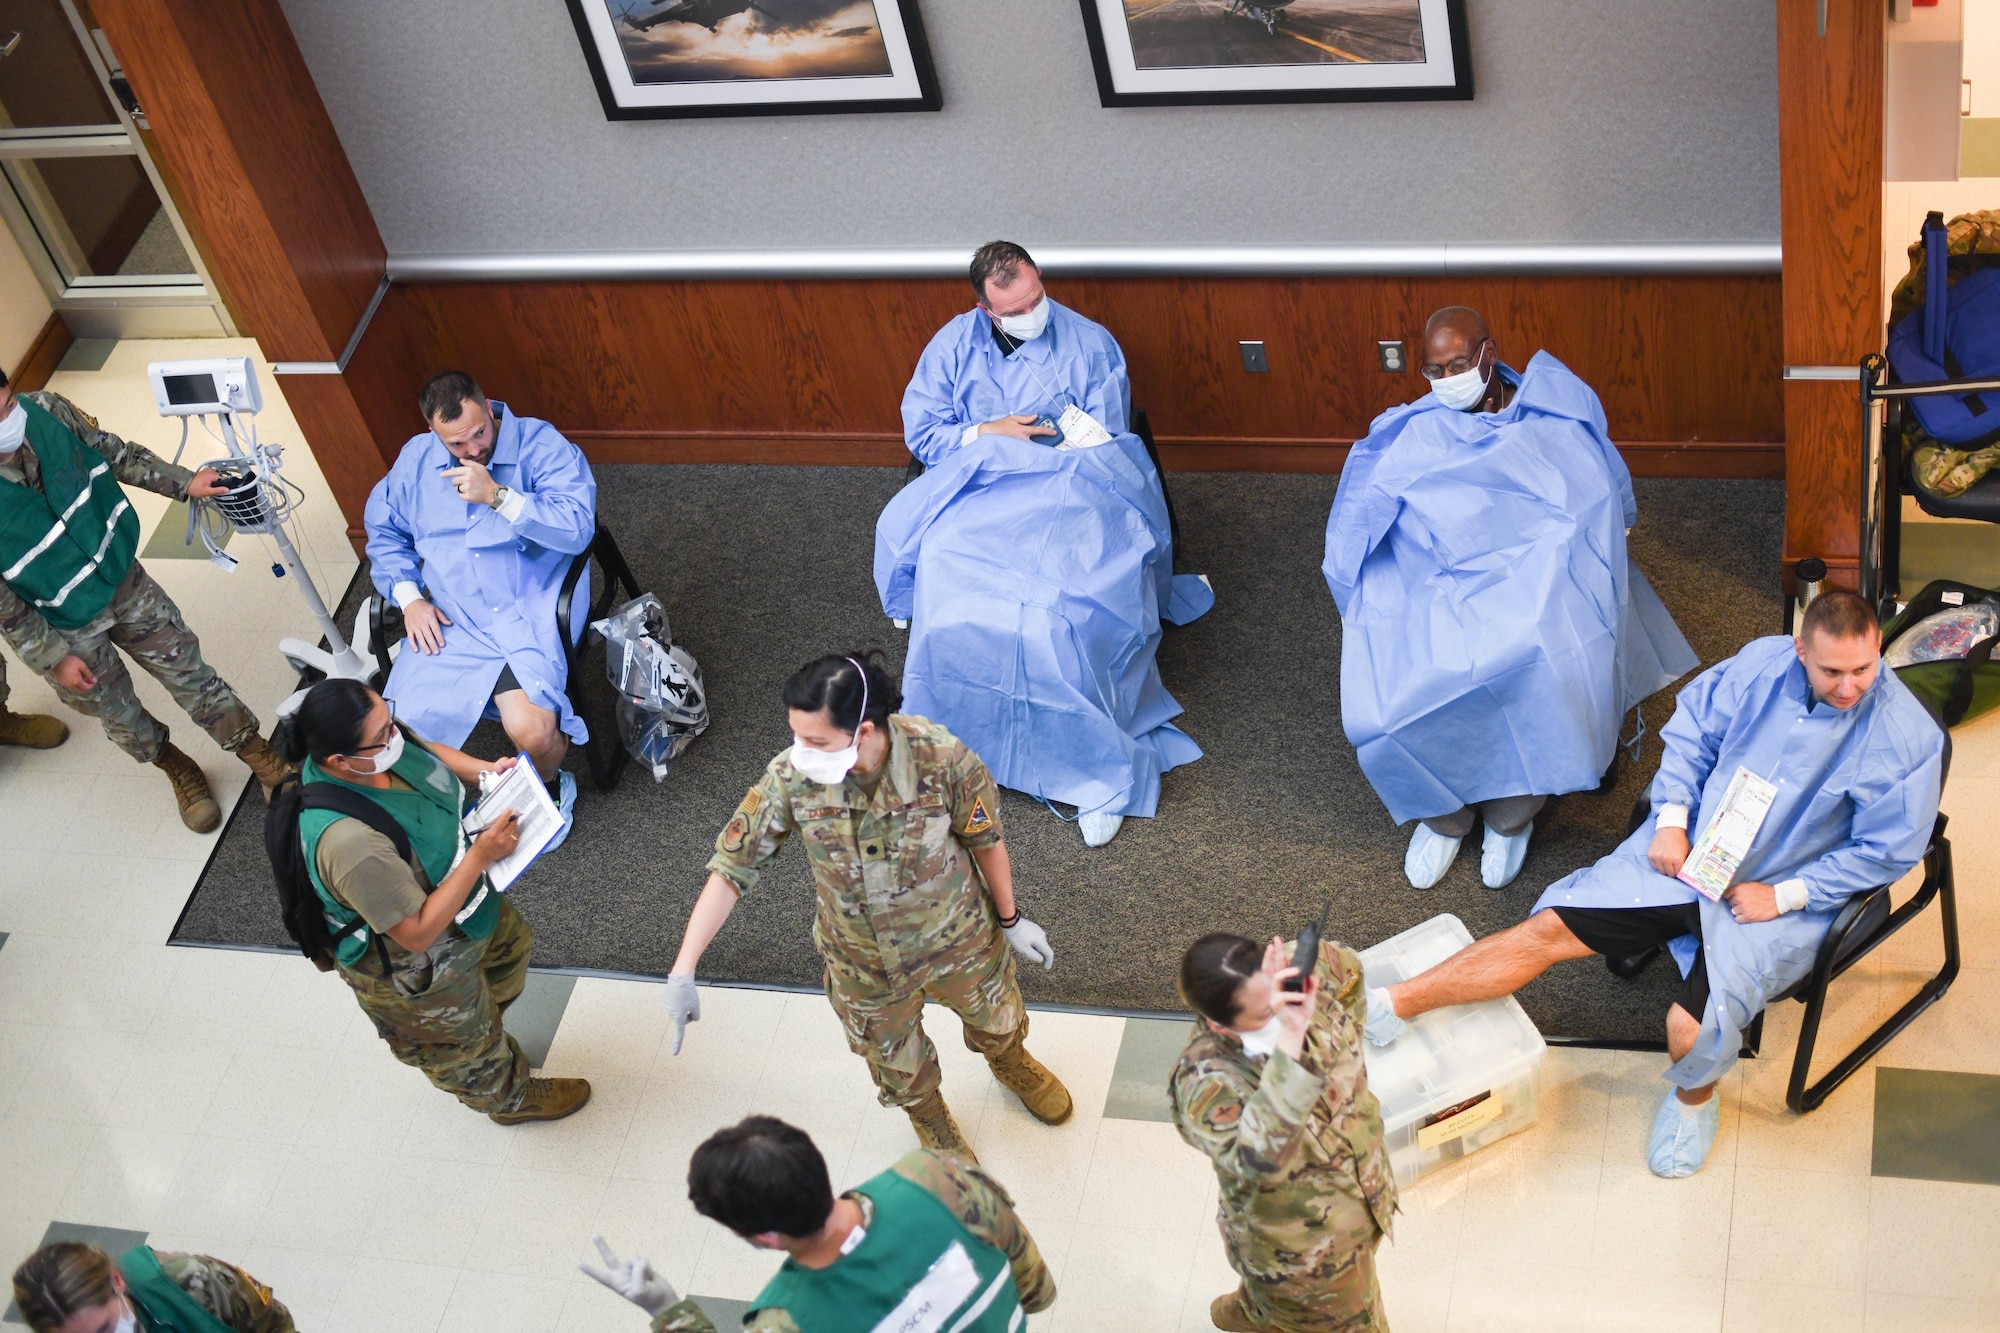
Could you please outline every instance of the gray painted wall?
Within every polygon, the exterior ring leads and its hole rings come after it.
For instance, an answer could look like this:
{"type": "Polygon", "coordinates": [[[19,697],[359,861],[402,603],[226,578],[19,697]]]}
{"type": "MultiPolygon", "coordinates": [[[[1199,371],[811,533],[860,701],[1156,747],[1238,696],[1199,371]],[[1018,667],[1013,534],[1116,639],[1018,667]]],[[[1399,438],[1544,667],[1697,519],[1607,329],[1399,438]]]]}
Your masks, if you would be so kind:
{"type": "Polygon", "coordinates": [[[1779,225],[1774,9],[1772,0],[1469,0],[1474,102],[1111,110],[1100,107],[1075,0],[922,0],[946,108],[940,113],[610,123],[604,118],[563,0],[282,0],[392,253],[966,244],[1004,233],[1031,245],[1680,240],[1775,240],[1779,225]]]}

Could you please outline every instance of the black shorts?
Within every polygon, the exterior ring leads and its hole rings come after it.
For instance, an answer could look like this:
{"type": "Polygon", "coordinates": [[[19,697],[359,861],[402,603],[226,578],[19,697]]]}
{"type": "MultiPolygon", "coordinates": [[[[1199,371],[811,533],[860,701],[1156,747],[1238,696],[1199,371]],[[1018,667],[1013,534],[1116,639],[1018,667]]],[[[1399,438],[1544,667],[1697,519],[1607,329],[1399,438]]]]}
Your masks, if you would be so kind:
{"type": "Polygon", "coordinates": [[[1630,957],[1684,935],[1693,935],[1698,943],[1695,959],[1675,1001],[1697,1021],[1703,1017],[1709,997],[1709,981],[1700,944],[1701,926],[1698,905],[1690,903],[1667,906],[1608,909],[1561,907],[1552,908],[1578,940],[1598,954],[1614,958],[1630,957]]]}
{"type": "Polygon", "coordinates": [[[495,697],[502,693],[510,691],[519,691],[524,689],[516,677],[510,665],[503,664],[503,668],[492,689],[491,694],[495,697]]]}

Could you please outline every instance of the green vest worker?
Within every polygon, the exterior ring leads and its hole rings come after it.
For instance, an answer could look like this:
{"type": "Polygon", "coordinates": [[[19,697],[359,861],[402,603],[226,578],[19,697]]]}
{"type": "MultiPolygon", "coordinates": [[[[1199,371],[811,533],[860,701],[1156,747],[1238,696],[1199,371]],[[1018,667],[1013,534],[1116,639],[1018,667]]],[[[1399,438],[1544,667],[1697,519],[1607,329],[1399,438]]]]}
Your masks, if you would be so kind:
{"type": "Polygon", "coordinates": [[[972,1155],[940,1092],[941,1067],[920,1021],[925,1000],[951,1008],[962,1021],[965,1042],[1039,1120],[1056,1125],[1070,1118],[1072,1099],[1060,1080],[1025,1051],[1028,1016],[1016,977],[1013,951],[1048,968],[1055,960],[1045,932],[1016,909],[1009,858],[1000,833],[998,791],[984,763],[944,728],[921,717],[895,715],[901,695],[877,652],[822,657],[793,674],[783,691],[795,744],[772,760],[719,837],[706,884],[690,918],[664,994],[678,1055],[686,1023],[701,1016],[694,969],[743,892],[751,890],[793,832],[802,832],[818,898],[813,940],[826,965],[825,986],[852,1049],[867,1061],[883,1105],[904,1108],[923,1147],[972,1155]]]}
{"type": "MultiPolygon", "coordinates": [[[[289,770],[262,738],[257,718],[203,659],[198,642],[170,598],[135,559],[139,524],[120,483],[135,485],[178,500],[221,493],[214,471],[189,472],[99,428],[96,422],[58,395],[42,392],[16,397],[0,377],[0,630],[27,666],[45,676],[67,707],[99,719],[111,740],[137,761],[157,766],[170,778],[182,821],[194,832],[207,833],[220,825],[220,810],[198,764],[170,742],[167,728],[140,703],[119,649],[147,670],[202,729],[251,768],[268,794],[289,770]]],[[[0,742],[43,747],[61,742],[48,728],[5,712],[5,681],[0,678],[0,742]]]]}
{"type": "Polygon", "coordinates": [[[135,1247],[115,1262],[98,1246],[62,1240],[44,1246],[18,1265],[12,1280],[13,1299],[26,1326],[35,1333],[293,1333],[295,1326],[289,1311],[270,1290],[241,1269],[215,1258],[135,1247]]]}
{"type": "Polygon", "coordinates": [[[502,1014],[524,987],[533,935],[518,911],[487,883],[486,870],[513,850],[519,835],[513,814],[468,840],[461,825],[466,785],[518,762],[514,757],[487,764],[452,748],[415,740],[396,723],[388,700],[356,681],[331,679],[316,684],[277,731],[277,745],[301,767],[303,784],[335,783],[360,793],[390,814],[409,840],[412,860],[402,860],[392,839],[357,819],[308,807],[298,817],[305,865],[335,941],[332,962],[398,1060],[420,1070],[437,1086],[501,1124],[558,1119],[583,1107],[592,1090],[585,1079],[531,1077],[526,1054],[502,1025],[502,1014]]]}
{"type": "Polygon", "coordinates": [[[1387,1333],[1373,1258],[1396,1210],[1396,1197],[1377,1099],[1368,1091],[1362,1051],[1366,1008],[1361,963],[1353,950],[1322,941],[1315,970],[1298,992],[1284,991],[1293,945],[1274,939],[1264,950],[1240,935],[1211,934],[1191,945],[1180,966],[1180,990],[1200,1021],[1168,1080],[1175,1124],[1184,1140],[1211,1158],[1220,1185],[1218,1220],[1230,1264],[1242,1279],[1238,1290],[1215,1298],[1209,1310],[1214,1327],[1239,1333],[1387,1333]]]}
{"type": "MultiPolygon", "coordinates": [[[[745,1333],[947,1333],[1021,1333],[1027,1313],[1044,1311],[1056,1297],[1054,1281],[1005,1191],[973,1163],[921,1149],[835,1200],[824,1160],[806,1133],[773,1117],[754,1116],[716,1133],[696,1149],[689,1166],[689,1195],[697,1211],[725,1225],[756,1247],[784,1251],[788,1257],[745,1314],[745,1333]]],[[[717,1333],[708,1317],[691,1298],[683,1301],[643,1256],[620,1262],[601,1236],[596,1241],[609,1269],[581,1268],[652,1315],[652,1333],[717,1333]]]]}

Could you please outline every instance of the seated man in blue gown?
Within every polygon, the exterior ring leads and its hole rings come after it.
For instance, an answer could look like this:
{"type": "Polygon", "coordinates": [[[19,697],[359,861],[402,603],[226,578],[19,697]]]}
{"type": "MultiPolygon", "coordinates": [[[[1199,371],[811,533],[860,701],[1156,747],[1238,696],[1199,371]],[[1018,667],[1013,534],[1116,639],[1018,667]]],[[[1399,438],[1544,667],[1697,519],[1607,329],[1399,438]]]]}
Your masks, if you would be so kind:
{"type": "Polygon", "coordinates": [[[1407,1019],[1433,1009],[1509,995],[1555,963],[1596,953],[1627,958],[1666,945],[1684,977],[1666,1019],[1671,1091],[1655,1116],[1648,1164],[1661,1177],[1682,1177],[1698,1171],[1717,1135],[1720,1111],[1712,1089],[1738,1058],[1743,1033],[1764,1006],[1810,973],[1821,939],[1849,897],[1896,881],[1918,864],[1928,847],[1939,805],[1946,734],[1930,712],[1881,661],[1877,617],[1860,596],[1833,590],[1809,604],[1797,638],[1761,637],[1685,686],[1662,736],[1666,751],[1650,793],[1651,816],[1609,856],[1550,885],[1525,923],[1476,942],[1431,970],[1368,994],[1368,1038],[1383,1045],[1400,1035],[1407,1019]],[[1739,773],[1772,783],[1771,802],[1720,899],[1712,899],[1681,879],[1692,843],[1717,818],[1739,773]]]}
{"type": "MultiPolygon", "coordinates": [[[[410,439],[365,504],[366,553],[374,586],[402,608],[408,635],[382,692],[394,701],[397,716],[427,739],[460,747],[491,702],[512,743],[528,755],[564,814],[564,829],[551,849],[566,836],[576,796],[575,776],[559,769],[570,741],[583,742],[589,733],[567,700],[565,652],[557,634],[556,602],[571,560],[590,546],[595,533],[595,480],[580,450],[546,422],[514,415],[462,371],[436,375],[420,392],[419,408],[431,429],[410,439]]],[[[573,599],[572,626],[580,633],[588,614],[589,581],[580,580],[573,599]]]]}
{"type": "Polygon", "coordinates": [[[1444,877],[1477,816],[1486,825],[1480,875],[1488,888],[1502,888],[1520,872],[1536,816],[1549,796],[1597,788],[1614,757],[1622,715],[1699,662],[1627,552],[1625,538],[1637,514],[1632,485],[1594,392],[1547,352],[1537,352],[1521,374],[1500,362],[1498,348],[1477,311],[1449,306],[1426,324],[1421,369],[1433,392],[1379,416],[1348,456],[1328,522],[1323,573],[1342,616],[1341,719],[1364,772],[1396,823],[1419,820],[1404,860],[1410,884],[1427,889],[1444,877]]]}
{"type": "Polygon", "coordinates": [[[1107,330],[1048,299],[1032,259],[1016,244],[994,241],[976,252],[970,270],[978,305],[947,324],[926,347],[902,403],[908,446],[930,469],[901,492],[879,519],[874,573],[887,615],[912,624],[903,684],[906,710],[944,724],[981,757],[1001,785],[1076,807],[1084,842],[1094,848],[1111,840],[1127,816],[1154,816],[1161,772],[1200,757],[1200,748],[1171,722],[1182,710],[1161,683],[1155,659],[1163,622],[1191,622],[1213,605],[1213,594],[1198,576],[1176,576],[1164,491],[1141,441],[1129,432],[1129,387],[1123,354],[1107,330]]]}

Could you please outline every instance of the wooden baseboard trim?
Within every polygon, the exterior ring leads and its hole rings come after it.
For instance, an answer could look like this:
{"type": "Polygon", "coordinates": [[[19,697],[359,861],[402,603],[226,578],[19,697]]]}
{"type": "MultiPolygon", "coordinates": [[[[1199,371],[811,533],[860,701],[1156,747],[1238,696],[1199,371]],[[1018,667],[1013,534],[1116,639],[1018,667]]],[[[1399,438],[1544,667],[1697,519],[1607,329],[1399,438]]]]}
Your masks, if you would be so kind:
{"type": "MultiPolygon", "coordinates": [[[[835,432],[823,433],[577,430],[564,432],[596,463],[740,463],[786,465],[894,466],[908,461],[902,436],[893,433],[835,432]]],[[[1252,437],[1216,439],[1166,436],[1157,439],[1162,462],[1169,471],[1220,471],[1338,473],[1353,441],[1321,438],[1252,437]]],[[[1623,441],[1618,445],[1633,475],[1647,477],[1783,479],[1784,447],[1781,441],[1623,441]]]]}
{"type": "Polygon", "coordinates": [[[8,375],[9,386],[17,392],[30,392],[43,389],[74,342],[74,336],[58,314],[52,313],[21,361],[8,375]]]}

